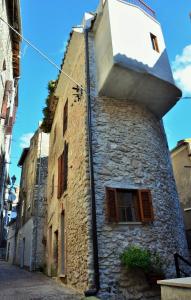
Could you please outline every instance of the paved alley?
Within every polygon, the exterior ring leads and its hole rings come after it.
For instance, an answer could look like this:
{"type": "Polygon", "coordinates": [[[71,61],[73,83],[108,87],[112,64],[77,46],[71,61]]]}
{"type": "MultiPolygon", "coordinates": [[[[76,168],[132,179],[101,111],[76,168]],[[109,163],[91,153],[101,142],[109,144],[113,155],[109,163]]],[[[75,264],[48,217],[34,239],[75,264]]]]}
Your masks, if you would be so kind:
{"type": "Polygon", "coordinates": [[[0,300],[25,300],[32,299],[37,300],[46,299],[57,300],[61,299],[68,300],[79,300],[83,298],[82,296],[76,294],[75,291],[69,289],[40,273],[32,273],[20,268],[11,265],[4,261],[0,261],[0,300]]]}

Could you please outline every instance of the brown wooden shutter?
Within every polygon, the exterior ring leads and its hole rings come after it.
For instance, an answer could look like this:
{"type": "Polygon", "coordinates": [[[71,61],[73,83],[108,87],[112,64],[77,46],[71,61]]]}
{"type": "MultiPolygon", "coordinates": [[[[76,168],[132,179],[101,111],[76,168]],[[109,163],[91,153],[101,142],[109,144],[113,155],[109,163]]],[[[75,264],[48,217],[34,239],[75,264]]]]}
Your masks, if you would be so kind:
{"type": "Polygon", "coordinates": [[[68,174],[68,145],[66,142],[64,148],[63,164],[63,191],[67,190],[67,186],[68,174]]]}
{"type": "Polygon", "coordinates": [[[5,88],[3,100],[1,111],[1,118],[6,119],[7,115],[7,110],[8,104],[9,94],[11,94],[12,88],[12,81],[6,81],[5,86],[5,88]]]}
{"type": "Polygon", "coordinates": [[[4,96],[3,101],[1,112],[1,118],[5,119],[7,114],[7,110],[8,100],[8,96],[4,96]]]}
{"type": "Polygon", "coordinates": [[[118,222],[118,217],[117,204],[116,193],[116,189],[110,188],[106,188],[106,221],[109,223],[114,223],[118,222]]]}
{"type": "Polygon", "coordinates": [[[150,190],[140,190],[138,191],[139,195],[140,213],[141,217],[141,221],[145,223],[146,222],[152,222],[154,219],[153,208],[151,194],[150,190]]]}
{"type": "Polygon", "coordinates": [[[17,106],[14,104],[13,113],[13,117],[12,115],[13,119],[12,121],[14,125],[14,122],[15,124],[16,118],[17,106]]]}
{"type": "Polygon", "coordinates": [[[62,180],[61,182],[62,178],[62,154],[58,159],[58,181],[57,194],[58,200],[61,196],[61,186],[62,180]]]}
{"type": "Polygon", "coordinates": [[[67,100],[64,106],[63,121],[63,137],[67,129],[68,119],[68,100],[67,100]]]}

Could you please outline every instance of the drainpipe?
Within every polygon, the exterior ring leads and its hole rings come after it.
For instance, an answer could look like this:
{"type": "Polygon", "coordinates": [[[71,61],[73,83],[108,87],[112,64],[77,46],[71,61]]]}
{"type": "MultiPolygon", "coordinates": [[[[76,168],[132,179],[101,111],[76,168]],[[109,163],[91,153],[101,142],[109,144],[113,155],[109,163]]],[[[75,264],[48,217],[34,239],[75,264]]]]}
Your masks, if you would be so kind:
{"type": "Polygon", "coordinates": [[[90,180],[91,205],[92,228],[92,235],[93,251],[93,255],[94,277],[94,282],[95,288],[85,291],[85,296],[94,296],[98,293],[100,286],[99,269],[98,248],[97,231],[96,210],[95,190],[94,177],[93,159],[92,138],[92,130],[91,125],[92,121],[91,106],[90,85],[90,80],[89,59],[89,52],[88,37],[89,29],[84,29],[85,38],[86,64],[86,71],[87,93],[87,99],[88,119],[88,123],[87,127],[88,133],[89,162],[90,180]]]}

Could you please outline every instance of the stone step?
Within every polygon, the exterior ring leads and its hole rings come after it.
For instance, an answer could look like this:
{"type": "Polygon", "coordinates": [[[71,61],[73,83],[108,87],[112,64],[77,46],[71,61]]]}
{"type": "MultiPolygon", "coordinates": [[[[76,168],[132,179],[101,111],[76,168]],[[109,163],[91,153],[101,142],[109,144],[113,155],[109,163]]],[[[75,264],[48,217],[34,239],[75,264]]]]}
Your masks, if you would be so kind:
{"type": "Polygon", "coordinates": [[[161,287],[161,300],[187,300],[191,299],[191,277],[186,277],[188,278],[182,278],[166,280],[162,280],[157,282],[161,287]]]}

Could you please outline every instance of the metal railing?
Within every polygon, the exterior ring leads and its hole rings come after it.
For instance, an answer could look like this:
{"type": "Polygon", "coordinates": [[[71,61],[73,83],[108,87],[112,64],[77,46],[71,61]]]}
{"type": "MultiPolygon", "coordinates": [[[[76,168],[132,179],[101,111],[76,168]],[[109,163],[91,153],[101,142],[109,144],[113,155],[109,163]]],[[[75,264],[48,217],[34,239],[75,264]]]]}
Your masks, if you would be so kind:
{"type": "Polygon", "coordinates": [[[191,275],[191,262],[190,262],[183,257],[177,253],[175,253],[174,256],[175,265],[176,269],[177,278],[181,278],[182,276],[182,275],[186,277],[190,277],[191,275]],[[189,266],[190,270],[189,274],[187,271],[187,270],[189,266]],[[185,268],[186,266],[186,270],[185,272],[185,268]]]}
{"type": "Polygon", "coordinates": [[[143,0],[123,0],[130,3],[141,8],[147,13],[151,16],[156,19],[156,15],[155,11],[150,8],[143,0]]]}

